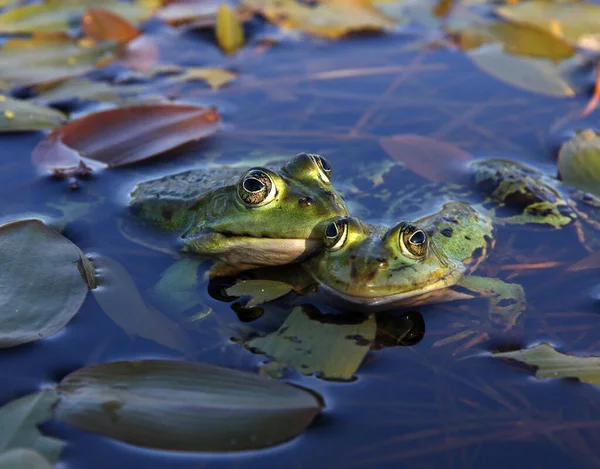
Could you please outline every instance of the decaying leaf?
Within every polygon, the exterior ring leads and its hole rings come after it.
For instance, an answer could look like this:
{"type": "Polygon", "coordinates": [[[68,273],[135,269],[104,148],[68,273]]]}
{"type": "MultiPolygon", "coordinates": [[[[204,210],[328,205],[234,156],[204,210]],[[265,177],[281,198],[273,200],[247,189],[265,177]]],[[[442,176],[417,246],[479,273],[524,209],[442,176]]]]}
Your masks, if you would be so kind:
{"type": "Polygon", "coordinates": [[[288,29],[298,29],[313,35],[330,39],[337,39],[351,32],[370,31],[389,31],[395,27],[395,23],[378,10],[367,0],[322,0],[309,4],[294,0],[243,0],[243,5],[262,14],[270,21],[288,29]]]}
{"type": "Polygon", "coordinates": [[[82,31],[84,35],[98,41],[115,41],[121,43],[126,43],[139,36],[140,31],[128,21],[115,13],[102,8],[90,8],[82,15],[82,31]]]}
{"type": "Polygon", "coordinates": [[[77,165],[82,158],[102,163],[108,167],[115,167],[130,164],[160,154],[189,142],[198,140],[214,134],[218,130],[220,121],[218,111],[213,108],[205,108],[191,105],[169,104],[151,104],[146,105],[123,107],[96,112],[74,120],[57,129],[35,147],[32,154],[32,161],[37,165],[51,169],[70,168],[77,165]]]}
{"type": "Polygon", "coordinates": [[[560,177],[566,184],[594,194],[600,197],[600,137],[593,129],[585,129],[577,131],[575,136],[561,146],[558,157],[558,168],[560,177]]]}
{"type": "Polygon", "coordinates": [[[271,280],[244,280],[226,289],[227,296],[250,296],[251,298],[245,306],[245,307],[250,308],[275,299],[280,297],[288,293],[292,290],[293,286],[283,282],[271,280]]]}
{"type": "Polygon", "coordinates": [[[505,358],[515,360],[538,368],[535,375],[537,379],[555,378],[576,378],[583,382],[596,385],[600,385],[600,357],[590,356],[586,357],[582,357],[564,354],[555,350],[552,346],[547,343],[542,343],[532,348],[509,352],[497,353],[492,356],[498,358],[505,358]]]}
{"type": "Polygon", "coordinates": [[[227,4],[222,4],[218,10],[216,20],[215,33],[219,47],[226,53],[230,54],[242,47],[245,41],[244,34],[241,24],[234,11],[227,4]]]}
{"type": "Polygon", "coordinates": [[[58,111],[36,105],[26,101],[14,99],[0,93],[0,132],[30,131],[41,130],[51,130],[61,125],[68,119],[64,114],[58,111]]]}
{"type": "Polygon", "coordinates": [[[342,317],[321,314],[309,306],[300,306],[295,308],[278,330],[263,337],[252,338],[245,343],[246,347],[264,354],[276,361],[291,367],[303,374],[318,374],[321,378],[336,380],[351,380],[374,341],[377,327],[374,314],[367,317],[360,316],[342,317]]]}
{"type": "Polygon", "coordinates": [[[107,363],[78,370],[65,377],[59,385],[60,400],[55,410],[56,417],[78,428],[141,446],[160,449],[186,451],[237,451],[262,448],[275,445],[291,439],[307,427],[321,411],[322,401],[311,392],[250,373],[204,364],[165,360],[143,360],[107,363]]]}

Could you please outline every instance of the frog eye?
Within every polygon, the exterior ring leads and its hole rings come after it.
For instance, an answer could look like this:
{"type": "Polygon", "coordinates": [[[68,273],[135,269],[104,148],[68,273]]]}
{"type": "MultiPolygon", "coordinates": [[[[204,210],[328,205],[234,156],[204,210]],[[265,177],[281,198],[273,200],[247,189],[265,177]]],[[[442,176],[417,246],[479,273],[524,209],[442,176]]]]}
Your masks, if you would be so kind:
{"type": "Polygon", "coordinates": [[[407,224],[402,228],[399,237],[400,248],[405,256],[415,259],[420,259],[424,257],[427,251],[428,241],[426,233],[412,224],[407,224]]]}
{"type": "Polygon", "coordinates": [[[277,192],[275,184],[271,178],[266,172],[259,169],[254,169],[247,172],[239,181],[237,191],[238,195],[244,204],[250,207],[257,207],[265,205],[271,202],[275,197],[277,192]]]}
{"type": "Polygon", "coordinates": [[[329,184],[330,182],[332,169],[330,164],[327,159],[319,155],[315,154],[308,155],[312,158],[319,171],[319,175],[323,182],[329,184]]]}
{"type": "Polygon", "coordinates": [[[347,238],[348,232],[348,222],[347,218],[341,218],[330,223],[327,227],[325,231],[324,240],[325,248],[329,251],[336,251],[340,249],[345,243],[347,238]]]}

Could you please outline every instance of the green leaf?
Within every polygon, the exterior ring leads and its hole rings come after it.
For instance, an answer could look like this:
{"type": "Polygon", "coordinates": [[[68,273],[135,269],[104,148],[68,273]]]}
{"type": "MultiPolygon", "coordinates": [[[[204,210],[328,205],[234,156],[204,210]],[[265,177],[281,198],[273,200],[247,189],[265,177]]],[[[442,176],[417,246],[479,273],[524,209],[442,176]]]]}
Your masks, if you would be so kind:
{"type": "Polygon", "coordinates": [[[539,379],[554,378],[576,378],[586,383],[600,385],[600,357],[581,357],[563,354],[555,350],[552,346],[547,343],[542,343],[532,348],[510,352],[497,353],[492,356],[499,358],[505,358],[515,360],[538,368],[536,372],[535,377],[539,379]]]}
{"type": "Polygon", "coordinates": [[[56,417],[78,428],[141,446],[161,449],[187,451],[231,451],[263,448],[281,443],[294,437],[312,422],[322,408],[322,402],[313,393],[250,373],[203,364],[164,360],[143,360],[107,363],[82,369],[69,375],[59,384],[60,400],[55,410],[56,417]]]}
{"type": "Polygon", "coordinates": [[[1,453],[0,454],[0,469],[52,469],[52,467],[48,461],[35,451],[23,448],[17,448],[1,453]]]}
{"type": "Polygon", "coordinates": [[[65,32],[78,23],[82,14],[90,7],[100,7],[115,13],[132,22],[140,21],[148,17],[152,10],[152,3],[140,1],[130,3],[120,2],[116,0],[50,0],[45,2],[25,5],[11,9],[0,15],[0,32],[5,33],[42,32],[65,32]]]}
{"type": "Polygon", "coordinates": [[[293,286],[283,282],[271,280],[244,280],[226,289],[226,294],[230,296],[250,296],[251,298],[244,307],[251,308],[258,305],[278,298],[290,292],[293,288],[293,286]]]}
{"type": "Polygon", "coordinates": [[[0,453],[17,448],[28,448],[37,451],[53,464],[58,460],[64,444],[61,440],[43,435],[38,431],[38,425],[52,418],[52,408],[58,398],[56,391],[52,389],[46,389],[12,401],[0,408],[0,453]]]}
{"type": "Polygon", "coordinates": [[[561,179],[567,184],[587,192],[600,196],[600,138],[592,129],[587,129],[578,131],[575,136],[561,146],[558,157],[558,166],[561,179]]]}
{"type": "Polygon", "coordinates": [[[49,336],[64,327],[79,310],[88,293],[88,286],[82,275],[85,257],[78,247],[39,220],[30,219],[17,221],[0,226],[0,312],[0,348],[6,348],[33,341],[49,336]]]}
{"type": "Polygon", "coordinates": [[[357,316],[346,317],[334,315],[324,315],[306,305],[295,308],[278,330],[263,337],[254,338],[246,342],[246,347],[265,354],[278,362],[285,364],[304,374],[318,373],[323,378],[335,380],[351,380],[370,348],[375,338],[377,326],[374,314],[367,317],[357,316]]]}
{"type": "Polygon", "coordinates": [[[99,274],[98,282],[101,288],[95,289],[92,293],[107,316],[126,332],[158,343],[166,347],[186,353],[191,353],[195,348],[186,331],[178,324],[172,321],[159,311],[147,305],[142,298],[134,281],[124,267],[114,259],[104,256],[95,256],[94,263],[99,274]]]}
{"type": "Polygon", "coordinates": [[[0,132],[30,131],[41,130],[51,130],[61,125],[68,119],[64,114],[58,111],[33,104],[26,101],[14,99],[0,93],[0,132]]]}

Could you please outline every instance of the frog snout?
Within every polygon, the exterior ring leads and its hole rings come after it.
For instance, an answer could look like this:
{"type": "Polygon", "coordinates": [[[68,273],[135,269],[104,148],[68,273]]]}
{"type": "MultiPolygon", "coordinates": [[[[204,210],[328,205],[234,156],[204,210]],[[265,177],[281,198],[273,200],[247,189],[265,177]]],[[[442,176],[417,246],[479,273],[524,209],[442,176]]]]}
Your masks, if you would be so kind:
{"type": "Polygon", "coordinates": [[[386,257],[379,256],[381,257],[369,258],[362,258],[358,257],[353,260],[351,267],[351,275],[355,280],[366,282],[375,278],[380,270],[386,269],[390,266],[386,257]]]}

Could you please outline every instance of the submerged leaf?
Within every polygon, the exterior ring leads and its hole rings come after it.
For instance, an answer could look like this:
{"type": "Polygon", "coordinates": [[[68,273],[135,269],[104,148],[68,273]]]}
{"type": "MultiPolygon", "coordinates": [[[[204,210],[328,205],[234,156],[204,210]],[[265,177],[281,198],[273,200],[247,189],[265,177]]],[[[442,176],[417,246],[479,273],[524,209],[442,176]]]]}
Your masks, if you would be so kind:
{"type": "Polygon", "coordinates": [[[4,452],[0,453],[0,469],[53,469],[49,462],[45,459],[37,452],[29,449],[21,448],[17,448],[4,452]]]}
{"type": "Polygon", "coordinates": [[[374,315],[345,317],[325,315],[305,306],[295,307],[290,315],[278,330],[263,337],[254,338],[246,342],[246,347],[265,354],[278,362],[285,364],[304,374],[316,373],[325,379],[351,380],[374,341],[377,327],[374,315]]]}
{"type": "Polygon", "coordinates": [[[422,176],[431,181],[453,181],[453,175],[457,170],[457,166],[473,158],[471,155],[448,142],[414,134],[401,134],[390,137],[384,137],[380,138],[380,144],[390,157],[405,164],[411,171],[422,176]]]}
{"type": "Polygon", "coordinates": [[[122,43],[127,43],[140,35],[140,31],[125,19],[113,12],[102,8],[90,8],[84,14],[82,18],[82,30],[85,36],[89,37],[95,40],[99,40],[114,41],[122,43]]]}
{"type": "Polygon", "coordinates": [[[35,164],[52,169],[70,167],[82,157],[103,163],[109,167],[124,166],[157,155],[190,142],[202,139],[215,133],[218,129],[220,120],[217,109],[190,105],[170,104],[151,104],[145,105],[116,108],[93,113],[72,121],[57,129],[34,148],[31,159],[35,164]]]}
{"type": "Polygon", "coordinates": [[[581,357],[563,354],[555,350],[552,346],[547,343],[542,343],[534,347],[527,349],[510,352],[497,353],[492,356],[499,358],[505,358],[515,360],[538,368],[535,375],[537,379],[556,378],[563,378],[565,377],[576,378],[583,382],[591,384],[600,385],[600,357],[581,357]]]}
{"type": "Polygon", "coordinates": [[[561,146],[558,157],[558,167],[560,177],[566,184],[594,194],[600,197],[600,138],[596,132],[590,129],[579,130],[574,137],[561,146]]]}
{"type": "Polygon", "coordinates": [[[153,341],[167,347],[187,354],[194,350],[194,346],[187,333],[180,325],[172,321],[159,311],[147,305],[142,298],[134,281],[124,267],[118,262],[108,257],[95,257],[94,261],[99,277],[99,287],[92,292],[105,314],[127,333],[153,341]]]}
{"type": "Polygon", "coordinates": [[[226,53],[230,54],[238,50],[245,43],[244,32],[240,22],[233,10],[227,4],[222,4],[219,8],[216,20],[215,33],[219,47],[226,53]]]}
{"type": "Polygon", "coordinates": [[[285,295],[291,291],[293,286],[283,282],[271,280],[245,280],[239,282],[232,286],[226,289],[226,294],[230,296],[250,296],[251,298],[244,307],[251,308],[260,304],[265,303],[285,295]]]}
{"type": "Polygon", "coordinates": [[[107,363],[82,369],[70,374],[59,384],[60,400],[55,410],[56,417],[76,427],[136,445],[160,449],[187,451],[234,451],[263,448],[287,441],[307,427],[320,412],[322,402],[310,392],[250,373],[203,364],[164,360],[142,360],[107,363]]]}
{"type": "Polygon", "coordinates": [[[33,104],[26,101],[14,99],[0,93],[0,132],[30,131],[41,130],[51,130],[61,125],[68,119],[64,114],[58,111],[33,104]]]}
{"type": "Polygon", "coordinates": [[[0,226],[0,312],[0,348],[11,347],[43,338],[51,335],[64,327],[79,310],[88,292],[88,286],[79,269],[84,256],[78,247],[39,220],[32,219],[13,222],[0,226]]]}
{"type": "Polygon", "coordinates": [[[47,389],[20,398],[12,401],[0,408],[0,453],[17,448],[26,448],[34,450],[41,454],[53,464],[57,462],[64,445],[62,440],[42,435],[36,426],[52,418],[52,409],[58,398],[56,391],[52,389],[47,389]]]}
{"type": "Polygon", "coordinates": [[[272,22],[289,29],[299,29],[313,35],[330,39],[337,39],[351,32],[368,31],[386,31],[395,28],[395,23],[379,11],[367,0],[322,0],[309,4],[296,0],[243,0],[243,5],[255,11],[259,12],[272,22]]]}

